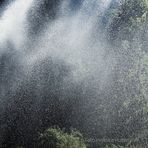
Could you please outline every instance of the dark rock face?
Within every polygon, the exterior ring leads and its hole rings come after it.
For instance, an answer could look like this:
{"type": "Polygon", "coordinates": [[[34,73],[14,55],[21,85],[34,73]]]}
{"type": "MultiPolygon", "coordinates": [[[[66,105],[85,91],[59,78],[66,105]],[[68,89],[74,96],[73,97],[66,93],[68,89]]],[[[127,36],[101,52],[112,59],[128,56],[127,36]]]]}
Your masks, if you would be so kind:
{"type": "MultiPolygon", "coordinates": [[[[53,20],[55,19],[60,8],[59,7],[63,0],[36,0],[33,7],[32,7],[28,13],[28,19],[30,23],[28,24],[30,24],[30,28],[29,32],[31,36],[34,35],[38,35],[36,34],[41,33],[46,26],[48,22],[53,20]]],[[[81,4],[82,4],[83,0],[70,0],[69,5],[70,10],[73,11],[78,10],[76,9],[80,8],[81,4]]]]}
{"type": "Polygon", "coordinates": [[[1,0],[0,3],[0,7],[5,1],[5,0],[1,0]]]}
{"type": "Polygon", "coordinates": [[[80,7],[82,4],[84,0],[71,0],[70,3],[71,10],[77,10],[79,7],[80,9],[80,7]]]}
{"type": "Polygon", "coordinates": [[[11,2],[13,0],[9,1],[11,0],[1,0],[0,3],[0,18],[2,14],[2,13],[7,5],[7,4],[11,2]]]}
{"type": "Polygon", "coordinates": [[[56,16],[58,9],[59,3],[60,5],[61,0],[36,0],[34,4],[32,5],[34,5],[30,10],[28,13],[28,18],[30,26],[30,32],[29,30],[30,35],[38,35],[36,34],[40,33],[50,20],[53,20],[56,16]]]}

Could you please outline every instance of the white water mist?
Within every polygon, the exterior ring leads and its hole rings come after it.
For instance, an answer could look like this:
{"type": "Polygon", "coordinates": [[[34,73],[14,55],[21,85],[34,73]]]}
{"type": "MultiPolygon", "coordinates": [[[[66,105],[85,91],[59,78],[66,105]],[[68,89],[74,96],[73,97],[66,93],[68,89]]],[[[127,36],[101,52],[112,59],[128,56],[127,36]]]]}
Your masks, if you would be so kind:
{"type": "MultiPolygon", "coordinates": [[[[82,1],[81,7],[72,13],[68,13],[70,10],[69,0],[63,0],[58,8],[56,17],[53,21],[49,21],[41,35],[39,35],[38,40],[30,46],[27,45],[34,40],[33,39],[28,36],[29,25],[28,20],[28,15],[29,11],[32,7],[36,1],[30,0],[25,1],[21,0],[16,0],[9,6],[7,8],[0,20],[0,27],[2,33],[0,35],[0,44],[2,50],[6,50],[5,45],[9,42],[13,45],[16,51],[20,65],[22,65],[23,73],[26,73],[29,77],[32,73],[33,68],[37,65],[43,60],[47,58],[59,59],[64,61],[67,64],[72,67],[71,80],[75,82],[79,82],[86,81],[86,85],[90,85],[97,92],[99,88],[103,89],[110,79],[110,75],[115,61],[113,60],[112,55],[106,54],[105,42],[100,41],[102,35],[98,33],[99,27],[99,18],[109,6],[111,0],[91,0],[93,1],[87,0],[82,1]],[[27,38],[30,38],[28,42],[27,38]]],[[[38,9],[39,7],[37,6],[34,8],[38,9]]],[[[20,87],[15,84],[14,86],[20,87]]],[[[40,4],[40,0],[39,2],[36,4],[40,4]]]]}

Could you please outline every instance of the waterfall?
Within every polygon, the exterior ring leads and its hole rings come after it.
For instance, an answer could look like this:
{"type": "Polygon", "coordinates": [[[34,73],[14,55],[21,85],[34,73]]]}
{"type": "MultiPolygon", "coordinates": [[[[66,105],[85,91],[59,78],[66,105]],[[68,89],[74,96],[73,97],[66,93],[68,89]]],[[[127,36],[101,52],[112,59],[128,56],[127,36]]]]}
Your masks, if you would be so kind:
{"type": "MultiPolygon", "coordinates": [[[[103,34],[100,34],[101,30],[100,23],[101,18],[111,2],[111,0],[77,0],[77,6],[74,0],[57,0],[53,1],[41,0],[36,1],[34,0],[15,0],[7,6],[0,19],[0,83],[1,101],[0,108],[3,119],[8,118],[6,122],[2,123],[0,128],[10,126],[13,130],[13,123],[16,118],[17,122],[16,129],[23,128],[27,131],[28,127],[40,122],[38,110],[42,110],[47,107],[51,107],[50,100],[56,99],[77,98],[77,92],[79,92],[78,88],[82,85],[82,90],[80,94],[80,99],[86,97],[89,104],[93,104],[94,106],[99,98],[99,93],[103,91],[109,84],[111,77],[111,73],[114,66],[115,60],[110,53],[107,53],[106,40],[103,41],[103,34]],[[19,118],[23,119],[17,119],[16,117],[19,113],[23,115],[19,118]],[[28,126],[27,128],[22,122],[24,119],[28,126]],[[5,114],[6,108],[8,109],[7,114],[5,114]],[[29,117],[26,117],[25,110],[29,117]],[[15,112],[10,115],[9,114],[10,112],[15,112]],[[90,93],[94,93],[93,97],[90,93]]],[[[3,131],[0,136],[0,140],[5,136],[5,131],[3,131]]],[[[48,117],[49,117],[56,113],[55,108],[48,117]]],[[[15,134],[15,130],[10,133],[15,134]]],[[[82,100],[83,105],[85,106],[85,104],[82,100]]]]}

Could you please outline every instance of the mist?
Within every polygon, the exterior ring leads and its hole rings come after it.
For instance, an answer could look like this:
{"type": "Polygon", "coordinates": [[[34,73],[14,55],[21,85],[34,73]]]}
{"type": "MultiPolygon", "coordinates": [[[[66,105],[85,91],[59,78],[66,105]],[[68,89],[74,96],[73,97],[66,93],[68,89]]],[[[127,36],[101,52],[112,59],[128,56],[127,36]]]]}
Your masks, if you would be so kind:
{"type": "Polygon", "coordinates": [[[51,126],[57,125],[62,128],[70,129],[71,127],[76,128],[82,132],[85,136],[100,137],[112,136],[109,131],[113,128],[112,123],[114,123],[116,117],[112,115],[119,100],[115,101],[112,95],[115,76],[115,71],[119,63],[118,54],[116,53],[116,47],[111,45],[107,38],[107,33],[102,26],[102,19],[113,1],[109,0],[57,0],[53,1],[39,0],[38,1],[32,0],[15,0],[7,4],[2,12],[0,19],[0,95],[0,105],[1,123],[0,128],[1,132],[0,137],[0,144],[7,143],[17,143],[29,145],[31,143],[32,137],[36,137],[36,133],[41,131],[51,126]],[[103,131],[99,132],[100,128],[103,131]]]}
{"type": "MultiPolygon", "coordinates": [[[[113,67],[113,62],[115,62],[111,55],[106,53],[106,44],[104,40],[102,43],[101,37],[98,30],[99,20],[101,16],[105,10],[109,5],[110,1],[85,1],[81,2],[81,6],[76,10],[72,10],[70,5],[71,1],[64,1],[59,3],[57,10],[55,19],[45,23],[46,25],[39,30],[40,34],[37,35],[37,39],[29,34],[29,31],[33,25],[29,23],[28,18],[30,17],[29,10],[32,9],[32,15],[37,10],[41,2],[36,3],[30,0],[24,2],[21,0],[14,2],[7,6],[6,10],[4,11],[0,21],[0,27],[2,30],[1,37],[1,55],[6,52],[12,52],[16,59],[13,59],[22,67],[17,71],[20,72],[22,68],[24,74],[29,78],[32,70],[35,67],[45,59],[57,59],[62,61],[66,63],[71,69],[70,76],[72,81],[80,82],[83,81],[91,81],[92,85],[98,85],[97,88],[105,87],[110,79],[109,76],[113,67]],[[101,9],[98,11],[98,7],[101,9]],[[10,46],[9,48],[6,46],[10,46]]],[[[39,13],[37,18],[42,17],[39,13]]],[[[23,79],[24,75],[20,80],[23,79]]],[[[35,22],[35,24],[39,22],[35,22]]]]}

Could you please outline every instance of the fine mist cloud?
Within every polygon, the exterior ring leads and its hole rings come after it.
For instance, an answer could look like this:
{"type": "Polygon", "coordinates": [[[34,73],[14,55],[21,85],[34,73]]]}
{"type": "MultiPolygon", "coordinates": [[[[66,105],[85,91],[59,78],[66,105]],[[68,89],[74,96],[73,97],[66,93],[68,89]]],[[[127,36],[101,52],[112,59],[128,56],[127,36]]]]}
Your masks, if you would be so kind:
{"type": "MultiPolygon", "coordinates": [[[[109,47],[107,41],[104,39],[102,43],[103,34],[100,34],[99,22],[101,17],[110,4],[110,0],[105,1],[101,0],[83,0],[78,9],[73,10],[69,0],[60,1],[56,1],[58,6],[52,4],[48,6],[54,6],[54,13],[50,13],[54,17],[49,17],[48,12],[48,8],[44,7],[46,4],[41,1],[36,2],[32,0],[16,0],[7,7],[0,19],[0,28],[1,32],[0,37],[0,42],[1,74],[1,82],[0,86],[2,106],[0,107],[3,120],[7,117],[7,121],[3,123],[1,127],[9,127],[12,135],[17,135],[17,130],[24,128],[26,132],[16,138],[21,142],[23,135],[30,131],[33,126],[32,135],[40,128],[56,125],[64,126],[65,124],[69,127],[73,125],[75,127],[83,126],[83,130],[87,128],[88,132],[92,131],[92,126],[100,126],[97,121],[100,117],[95,111],[100,103],[100,94],[108,87],[110,82],[112,79],[112,71],[116,62],[111,52],[108,52],[109,47]],[[16,128],[15,132],[13,126],[15,123],[16,128]],[[85,117],[83,122],[82,116],[85,117]],[[42,11],[39,10],[42,6],[42,11]],[[39,13],[44,12],[43,15],[39,13]]],[[[5,139],[5,131],[3,131],[1,135],[2,139],[5,139]]],[[[25,135],[27,141],[31,137],[25,135]]]]}
{"type": "Polygon", "coordinates": [[[79,10],[71,13],[67,13],[67,10],[69,10],[69,5],[67,1],[63,1],[61,9],[57,10],[57,18],[47,24],[37,43],[33,46],[31,50],[33,52],[27,54],[26,60],[29,64],[33,65],[37,62],[47,57],[58,58],[63,60],[74,68],[73,75],[75,80],[82,80],[87,77],[95,77],[98,75],[97,79],[101,79],[107,80],[108,75],[111,71],[110,67],[113,63],[111,55],[108,55],[105,60],[106,51],[105,42],[103,43],[100,42],[101,35],[97,32],[98,26],[99,15],[103,13],[108,6],[110,1],[102,1],[100,6],[100,1],[84,1],[81,6],[79,10]],[[101,12],[99,12],[99,7],[100,9],[101,12]],[[101,73],[106,72],[103,74],[101,73]],[[101,77],[102,74],[102,78],[101,77]]]}
{"type": "Polygon", "coordinates": [[[12,42],[15,46],[17,46],[16,48],[21,45],[24,40],[25,36],[24,37],[25,32],[26,18],[26,14],[30,7],[32,2],[32,0],[28,0],[24,2],[25,1],[19,0],[17,0],[10,4],[3,13],[2,17],[0,19],[0,26],[1,30],[0,39],[0,44],[3,44],[7,42],[8,41],[12,42]]]}

